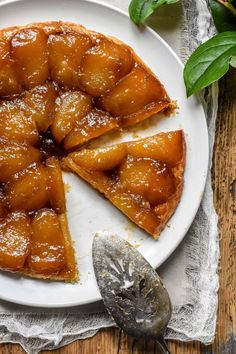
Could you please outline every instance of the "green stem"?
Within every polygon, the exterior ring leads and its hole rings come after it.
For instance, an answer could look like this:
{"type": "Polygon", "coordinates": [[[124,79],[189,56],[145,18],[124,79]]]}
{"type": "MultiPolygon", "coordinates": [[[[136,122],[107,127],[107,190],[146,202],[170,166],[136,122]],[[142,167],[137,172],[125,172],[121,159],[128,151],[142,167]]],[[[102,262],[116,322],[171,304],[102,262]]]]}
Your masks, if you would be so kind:
{"type": "Polygon", "coordinates": [[[225,1],[224,6],[230,10],[232,14],[236,17],[236,9],[231,3],[227,2],[226,3],[225,1]]]}
{"type": "Polygon", "coordinates": [[[231,4],[232,3],[224,0],[223,0],[218,0],[216,1],[224,6],[236,17],[236,8],[231,4]]]}

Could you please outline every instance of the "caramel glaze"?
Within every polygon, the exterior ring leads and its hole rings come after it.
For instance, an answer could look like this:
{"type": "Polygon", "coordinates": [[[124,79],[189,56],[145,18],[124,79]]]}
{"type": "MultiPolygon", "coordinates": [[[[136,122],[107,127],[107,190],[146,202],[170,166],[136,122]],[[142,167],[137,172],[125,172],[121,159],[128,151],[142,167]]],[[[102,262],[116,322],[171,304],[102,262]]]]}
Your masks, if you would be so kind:
{"type": "Polygon", "coordinates": [[[42,161],[44,161],[50,157],[55,156],[56,156],[60,159],[65,156],[66,156],[66,153],[61,144],[58,144],[53,137],[51,132],[49,129],[47,132],[40,134],[40,140],[39,147],[38,147],[42,155],[42,161]]]}

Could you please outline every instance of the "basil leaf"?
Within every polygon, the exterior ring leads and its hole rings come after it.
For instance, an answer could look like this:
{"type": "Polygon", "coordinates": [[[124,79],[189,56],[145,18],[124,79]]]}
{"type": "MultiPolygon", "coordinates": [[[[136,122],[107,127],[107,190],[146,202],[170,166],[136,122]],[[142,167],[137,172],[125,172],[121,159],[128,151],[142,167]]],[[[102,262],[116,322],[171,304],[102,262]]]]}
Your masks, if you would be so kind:
{"type": "Polygon", "coordinates": [[[184,71],[184,78],[186,89],[187,95],[188,97],[194,93],[200,90],[221,78],[229,69],[230,62],[232,59],[232,67],[235,63],[236,49],[236,32],[224,32],[214,36],[206,42],[199,46],[193,53],[188,60],[185,66],[184,71]]]}
{"type": "Polygon", "coordinates": [[[144,22],[144,20],[152,14],[156,9],[162,5],[166,4],[170,4],[178,2],[180,0],[132,0],[129,6],[129,15],[133,22],[138,25],[144,22]]]}
{"type": "Polygon", "coordinates": [[[218,32],[231,31],[232,31],[236,30],[236,17],[231,13],[229,9],[228,9],[223,5],[219,3],[215,0],[209,0],[209,3],[211,10],[214,22],[218,32]]]}

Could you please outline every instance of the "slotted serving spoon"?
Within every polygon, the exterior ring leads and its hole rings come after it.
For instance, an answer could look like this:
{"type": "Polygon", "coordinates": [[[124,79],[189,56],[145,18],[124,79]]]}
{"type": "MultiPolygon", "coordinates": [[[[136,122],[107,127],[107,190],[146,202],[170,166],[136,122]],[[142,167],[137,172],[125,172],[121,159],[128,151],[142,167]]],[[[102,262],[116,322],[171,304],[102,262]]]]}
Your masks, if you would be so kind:
{"type": "Polygon", "coordinates": [[[99,233],[94,237],[93,246],[93,263],[96,279],[105,305],[108,311],[120,328],[130,335],[136,338],[153,339],[157,341],[163,353],[170,353],[164,340],[164,333],[171,316],[171,304],[169,296],[160,278],[156,272],[140,253],[126,241],[115,235],[110,235],[106,233],[99,233]]]}

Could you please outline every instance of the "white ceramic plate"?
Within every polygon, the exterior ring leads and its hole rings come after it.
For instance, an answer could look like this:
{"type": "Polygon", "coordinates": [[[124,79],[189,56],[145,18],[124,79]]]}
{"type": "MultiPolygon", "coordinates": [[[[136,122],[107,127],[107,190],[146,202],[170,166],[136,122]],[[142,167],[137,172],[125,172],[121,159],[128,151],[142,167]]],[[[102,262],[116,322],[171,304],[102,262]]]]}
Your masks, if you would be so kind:
{"type": "MultiPolygon", "coordinates": [[[[131,22],[126,14],[112,7],[95,2],[74,0],[23,0],[19,1],[7,1],[0,4],[0,28],[15,25],[21,25],[33,22],[53,20],[62,20],[75,22],[102,33],[115,36],[130,45],[144,61],[158,76],[166,88],[171,98],[177,100],[180,108],[176,115],[167,119],[152,119],[150,124],[144,124],[135,135],[142,136],[152,135],[160,131],[167,131],[181,128],[185,130],[187,145],[187,159],[185,177],[185,185],[181,201],[176,211],[158,240],[154,240],[144,232],[132,225],[127,218],[100,195],[77,177],[71,174],[64,174],[64,179],[70,186],[67,196],[67,202],[69,225],[78,257],[78,264],[81,276],[80,282],[74,285],[55,282],[39,281],[0,272],[0,298],[17,303],[43,307],[66,307],[90,303],[100,299],[100,296],[93,273],[91,249],[93,236],[97,231],[106,230],[120,235],[138,247],[139,250],[154,267],[160,266],[178,246],[192,222],[200,203],[205,184],[208,162],[208,139],[207,128],[204,113],[201,105],[195,97],[186,100],[185,89],[182,76],[183,69],[180,60],[167,44],[154,32],[148,28],[140,30],[131,22]]],[[[134,139],[131,131],[124,139],[134,139]]],[[[115,141],[120,139],[115,135],[115,141]]]]}

